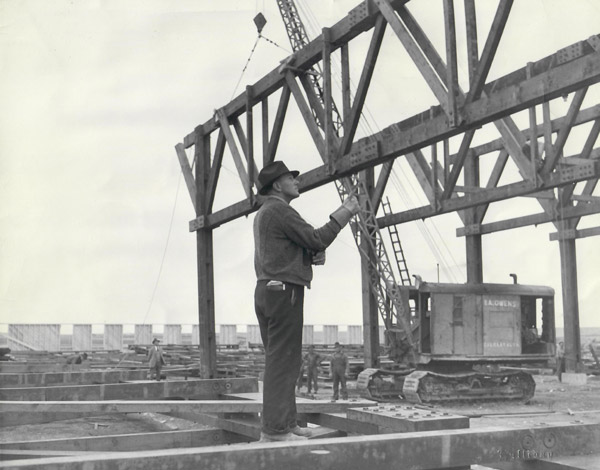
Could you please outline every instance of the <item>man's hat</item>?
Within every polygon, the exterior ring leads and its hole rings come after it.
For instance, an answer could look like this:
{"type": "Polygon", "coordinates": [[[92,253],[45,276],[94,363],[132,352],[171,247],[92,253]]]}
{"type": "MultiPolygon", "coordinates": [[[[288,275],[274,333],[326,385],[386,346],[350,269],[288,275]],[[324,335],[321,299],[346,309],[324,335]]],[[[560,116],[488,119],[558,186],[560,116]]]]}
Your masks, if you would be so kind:
{"type": "Polygon", "coordinates": [[[161,341],[157,338],[154,338],[152,342],[152,344],[158,343],[161,341]]]}
{"type": "Polygon", "coordinates": [[[294,178],[298,176],[299,172],[294,170],[290,171],[282,161],[274,161],[263,167],[258,176],[259,189],[258,191],[260,195],[265,195],[271,186],[273,182],[281,176],[290,172],[294,178]]]}

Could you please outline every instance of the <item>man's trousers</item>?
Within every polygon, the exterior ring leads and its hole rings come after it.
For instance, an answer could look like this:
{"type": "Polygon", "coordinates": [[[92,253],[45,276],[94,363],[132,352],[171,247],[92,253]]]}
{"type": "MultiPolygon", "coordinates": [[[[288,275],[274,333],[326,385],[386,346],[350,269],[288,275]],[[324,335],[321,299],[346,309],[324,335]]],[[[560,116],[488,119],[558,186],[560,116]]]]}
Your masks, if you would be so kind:
{"type": "Polygon", "coordinates": [[[255,291],[255,309],[265,350],[265,370],[263,382],[263,398],[262,431],[269,434],[287,433],[297,425],[295,387],[302,361],[302,339],[304,288],[303,286],[286,283],[284,290],[267,287],[267,281],[258,281],[255,291]]]}

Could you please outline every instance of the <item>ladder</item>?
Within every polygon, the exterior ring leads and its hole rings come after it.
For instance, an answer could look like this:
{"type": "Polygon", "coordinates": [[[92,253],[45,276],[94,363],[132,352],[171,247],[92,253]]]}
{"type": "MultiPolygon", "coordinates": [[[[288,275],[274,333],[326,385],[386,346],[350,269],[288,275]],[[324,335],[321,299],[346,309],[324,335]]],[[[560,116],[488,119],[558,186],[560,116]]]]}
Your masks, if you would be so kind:
{"type": "MultiPolygon", "coordinates": [[[[407,344],[412,360],[416,361],[416,348],[413,336],[414,325],[411,325],[411,314],[402,300],[400,288],[395,279],[377,222],[374,208],[365,183],[355,175],[335,180],[336,188],[342,202],[348,197],[357,194],[361,202],[359,212],[355,218],[356,222],[350,224],[356,244],[363,260],[367,262],[371,290],[376,300],[379,314],[387,331],[397,330],[399,325],[404,334],[401,340],[407,344]]],[[[276,0],[294,53],[308,44],[308,37],[293,0],[276,0]]],[[[311,83],[320,102],[324,107],[324,93],[321,84],[322,72],[316,66],[308,71],[311,83]]],[[[332,101],[333,127],[338,137],[343,126],[343,119],[332,101]]],[[[323,125],[313,111],[313,115],[318,126],[323,129],[323,125]]],[[[390,335],[390,341],[400,340],[396,335],[390,335]]],[[[409,272],[405,267],[407,277],[409,272]]]]}
{"type": "MultiPolygon", "coordinates": [[[[411,285],[410,275],[396,225],[389,225],[388,230],[398,268],[398,271],[401,279],[402,285],[407,286],[411,285]]],[[[391,205],[387,196],[385,202],[382,202],[382,208],[385,215],[392,215],[391,205]]]]}

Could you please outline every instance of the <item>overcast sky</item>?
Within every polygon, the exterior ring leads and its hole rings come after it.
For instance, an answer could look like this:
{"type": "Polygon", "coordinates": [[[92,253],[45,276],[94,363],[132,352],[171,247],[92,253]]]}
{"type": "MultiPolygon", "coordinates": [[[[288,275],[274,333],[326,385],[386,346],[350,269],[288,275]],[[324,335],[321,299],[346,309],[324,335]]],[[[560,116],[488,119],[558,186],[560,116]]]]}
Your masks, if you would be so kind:
{"type": "MultiPolygon", "coordinates": [[[[187,230],[194,213],[173,147],[198,125],[212,117],[214,111],[277,66],[291,51],[275,1],[59,0],[0,0],[0,315],[2,323],[196,323],[197,314],[196,236],[187,230]],[[268,21],[260,41],[251,60],[247,62],[257,34],[252,18],[261,11],[268,21]]],[[[490,78],[498,77],[599,32],[600,6],[595,0],[523,0],[515,2],[490,78]]],[[[548,224],[483,236],[485,282],[512,282],[509,273],[517,273],[522,283],[552,286],[557,292],[558,327],[563,324],[558,243],[548,241],[554,227],[548,224]]],[[[369,134],[437,104],[389,27],[367,101],[366,119],[358,136],[369,134]]],[[[225,225],[215,231],[216,322],[243,325],[254,322],[252,215],[225,225]]],[[[315,282],[307,295],[305,321],[314,324],[361,324],[360,261],[348,227],[330,249],[326,265],[315,269],[315,282]]],[[[461,222],[457,215],[450,214],[423,222],[408,223],[398,227],[411,273],[446,282],[465,282],[464,239],[454,235],[461,222]]],[[[600,326],[596,300],[600,289],[598,236],[577,241],[581,326],[600,326]]],[[[304,172],[321,163],[292,101],[277,158],[304,172]]],[[[303,0],[297,2],[311,38],[323,27],[333,25],[359,3],[355,0],[303,0]]],[[[399,158],[387,193],[396,212],[426,203],[407,167],[399,158]]],[[[313,225],[323,224],[339,202],[333,185],[305,194],[293,204],[313,225]]],[[[444,44],[442,1],[412,0],[408,6],[442,52],[444,44]]],[[[216,202],[217,209],[244,198],[231,156],[227,152],[216,202]]],[[[529,197],[492,205],[485,222],[540,212],[540,206],[529,197]]],[[[351,44],[352,79],[356,85],[370,36],[369,32],[351,44]]],[[[481,49],[497,2],[477,2],[481,49]]],[[[578,153],[590,127],[581,127],[567,146],[567,156],[578,153]]],[[[564,116],[571,97],[552,103],[552,117],[564,116]]],[[[476,134],[478,144],[498,137],[489,125],[476,134]]],[[[599,104],[597,85],[588,92],[583,108],[599,104]]],[[[464,39],[462,3],[456,1],[459,41],[464,39]]],[[[467,88],[464,47],[459,48],[460,79],[467,88]]],[[[579,228],[599,226],[598,216],[585,218],[579,228]]],[[[515,168],[508,167],[503,183],[517,180],[515,168]]],[[[481,164],[484,175],[493,166],[493,155],[481,164]]],[[[260,107],[256,110],[255,132],[260,135],[260,107]]],[[[270,98],[273,117],[279,95],[270,98]]]]}

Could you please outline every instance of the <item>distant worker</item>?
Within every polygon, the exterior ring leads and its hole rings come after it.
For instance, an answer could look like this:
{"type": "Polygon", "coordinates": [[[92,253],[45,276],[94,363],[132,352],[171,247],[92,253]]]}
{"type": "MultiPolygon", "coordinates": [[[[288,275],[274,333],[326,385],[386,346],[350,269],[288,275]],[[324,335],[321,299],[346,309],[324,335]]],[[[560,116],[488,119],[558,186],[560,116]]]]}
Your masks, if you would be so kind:
{"type": "Polygon", "coordinates": [[[0,361],[15,361],[14,357],[9,353],[11,353],[11,349],[6,347],[2,347],[1,349],[0,347],[0,361]]]}
{"type": "Polygon", "coordinates": [[[556,374],[558,378],[559,382],[562,382],[562,374],[566,371],[565,362],[565,355],[564,342],[560,341],[558,344],[556,350],[556,374]]]}
{"type": "Polygon", "coordinates": [[[310,395],[313,387],[316,394],[318,391],[318,370],[320,365],[324,358],[319,354],[315,350],[314,345],[310,345],[308,348],[308,351],[304,358],[304,366],[306,371],[307,377],[307,393],[310,395]]]}
{"type": "Polygon", "coordinates": [[[159,346],[160,340],[155,337],[152,342],[152,345],[148,351],[149,371],[149,376],[150,380],[155,379],[160,382],[161,379],[161,373],[162,367],[165,363],[162,347],[159,346]]]}
{"type": "Polygon", "coordinates": [[[257,279],[255,294],[255,308],[265,352],[265,363],[261,441],[283,441],[305,439],[311,434],[307,429],[299,427],[297,423],[295,388],[302,360],[302,341],[304,288],[309,287],[313,276],[311,264],[323,264],[325,260],[324,251],[333,241],[341,230],[360,209],[356,197],[350,197],[330,216],[330,220],[317,230],[309,224],[290,206],[290,202],[299,196],[297,176],[299,172],[289,170],[283,162],[276,161],[265,165],[258,175],[259,193],[266,197],[254,220],[255,268],[257,279]]]}
{"type": "Polygon", "coordinates": [[[83,364],[81,363],[89,357],[85,351],[84,353],[80,353],[68,356],[66,360],[66,364],[83,364]]]}
{"type": "Polygon", "coordinates": [[[348,399],[348,394],[346,384],[346,374],[348,373],[349,363],[348,358],[343,351],[343,346],[337,341],[334,346],[335,352],[330,357],[330,368],[333,381],[333,400],[339,399],[339,388],[341,383],[341,393],[343,401],[348,399]]]}

